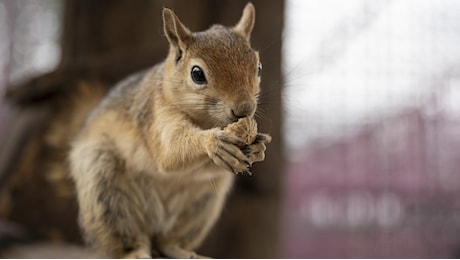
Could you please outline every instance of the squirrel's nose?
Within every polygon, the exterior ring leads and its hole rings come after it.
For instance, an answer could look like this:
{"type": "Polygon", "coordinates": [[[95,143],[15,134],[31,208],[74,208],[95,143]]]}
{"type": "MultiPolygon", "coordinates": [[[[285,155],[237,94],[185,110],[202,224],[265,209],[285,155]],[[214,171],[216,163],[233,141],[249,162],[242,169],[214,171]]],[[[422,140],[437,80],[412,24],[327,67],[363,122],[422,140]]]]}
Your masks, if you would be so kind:
{"type": "Polygon", "coordinates": [[[234,117],[238,119],[250,116],[253,112],[254,108],[254,106],[249,103],[242,103],[244,104],[240,104],[231,109],[231,112],[234,117]]]}
{"type": "Polygon", "coordinates": [[[243,113],[235,112],[235,111],[233,108],[231,111],[233,116],[238,119],[243,118],[248,116],[247,113],[243,113]]]}

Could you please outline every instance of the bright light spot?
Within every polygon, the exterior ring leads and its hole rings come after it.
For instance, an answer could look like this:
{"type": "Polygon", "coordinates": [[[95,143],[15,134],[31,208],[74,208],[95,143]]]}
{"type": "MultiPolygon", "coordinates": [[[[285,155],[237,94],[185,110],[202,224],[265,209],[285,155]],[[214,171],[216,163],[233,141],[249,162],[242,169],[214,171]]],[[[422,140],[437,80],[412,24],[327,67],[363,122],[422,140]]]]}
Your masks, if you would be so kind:
{"type": "Polygon", "coordinates": [[[324,227],[332,225],[337,222],[338,216],[338,210],[334,201],[330,198],[326,196],[320,194],[315,196],[311,200],[309,204],[304,204],[301,210],[302,216],[307,217],[308,220],[312,222],[313,225],[320,227],[324,227]]]}
{"type": "Polygon", "coordinates": [[[349,226],[360,226],[365,225],[371,223],[374,217],[374,207],[372,197],[369,193],[357,193],[351,195],[348,199],[346,216],[349,226]]]}
{"type": "Polygon", "coordinates": [[[376,215],[378,224],[383,227],[387,227],[397,225],[401,219],[404,213],[403,208],[399,199],[395,196],[389,194],[385,194],[377,200],[376,205],[377,214],[376,215]]]}
{"type": "Polygon", "coordinates": [[[12,42],[13,50],[6,50],[13,52],[7,56],[10,56],[1,58],[4,62],[8,63],[10,68],[9,75],[9,80],[11,84],[26,81],[31,78],[53,70],[58,64],[61,58],[60,36],[62,23],[61,19],[63,3],[58,0],[42,0],[40,1],[19,1],[15,2],[15,11],[11,16],[10,24],[12,33],[5,38],[12,42]]]}

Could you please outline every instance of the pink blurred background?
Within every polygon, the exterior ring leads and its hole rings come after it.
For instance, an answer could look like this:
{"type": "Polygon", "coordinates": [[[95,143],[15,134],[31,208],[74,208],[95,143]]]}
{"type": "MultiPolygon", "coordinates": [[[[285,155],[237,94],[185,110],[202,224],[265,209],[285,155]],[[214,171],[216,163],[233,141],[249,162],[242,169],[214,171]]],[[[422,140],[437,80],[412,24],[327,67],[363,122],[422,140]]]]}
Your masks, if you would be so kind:
{"type": "Polygon", "coordinates": [[[321,258],[414,258],[460,257],[460,24],[460,1],[313,1],[287,0],[284,49],[285,87],[285,116],[286,158],[289,162],[286,171],[283,230],[283,253],[286,258],[306,257],[321,258]]]}

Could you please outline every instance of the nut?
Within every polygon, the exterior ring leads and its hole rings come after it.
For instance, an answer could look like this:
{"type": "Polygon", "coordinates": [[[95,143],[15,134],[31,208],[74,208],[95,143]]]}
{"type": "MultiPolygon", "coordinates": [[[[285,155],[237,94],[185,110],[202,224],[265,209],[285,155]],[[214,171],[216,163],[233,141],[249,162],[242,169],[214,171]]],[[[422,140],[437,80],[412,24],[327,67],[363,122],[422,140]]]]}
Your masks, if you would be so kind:
{"type": "Polygon", "coordinates": [[[240,118],[238,121],[228,125],[228,126],[224,128],[224,131],[226,131],[234,134],[240,138],[248,144],[252,144],[254,142],[257,135],[257,124],[254,118],[250,117],[243,117],[245,118],[240,118]]]}

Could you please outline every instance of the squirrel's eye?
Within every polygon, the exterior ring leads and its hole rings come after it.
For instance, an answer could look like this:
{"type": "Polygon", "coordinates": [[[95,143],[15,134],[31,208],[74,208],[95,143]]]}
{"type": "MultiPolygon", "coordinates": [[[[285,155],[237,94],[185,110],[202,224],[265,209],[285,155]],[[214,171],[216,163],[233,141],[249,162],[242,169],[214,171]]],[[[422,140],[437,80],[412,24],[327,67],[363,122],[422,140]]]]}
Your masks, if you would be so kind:
{"type": "Polygon", "coordinates": [[[207,84],[207,80],[205,76],[204,72],[200,67],[195,65],[195,66],[192,67],[191,72],[191,77],[194,83],[201,85],[206,84],[207,84]]]}
{"type": "Polygon", "coordinates": [[[262,65],[259,61],[258,66],[258,75],[260,78],[262,70],[262,65]]]}

